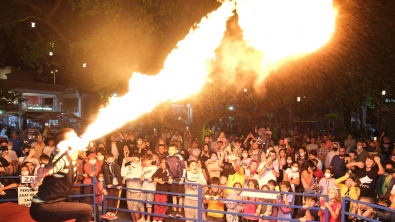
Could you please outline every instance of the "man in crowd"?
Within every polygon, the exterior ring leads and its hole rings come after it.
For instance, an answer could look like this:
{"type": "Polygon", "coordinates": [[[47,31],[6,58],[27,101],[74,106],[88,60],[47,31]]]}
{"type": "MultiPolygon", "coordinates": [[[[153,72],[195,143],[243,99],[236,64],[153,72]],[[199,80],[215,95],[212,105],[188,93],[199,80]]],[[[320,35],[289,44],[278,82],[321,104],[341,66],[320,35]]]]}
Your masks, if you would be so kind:
{"type": "Polygon", "coordinates": [[[43,141],[43,137],[40,135],[39,135],[36,142],[32,143],[31,148],[34,149],[35,149],[35,155],[33,156],[35,159],[39,159],[43,152],[43,150],[45,147],[45,145],[43,141]]]}
{"type": "Polygon", "coordinates": [[[340,148],[339,149],[339,154],[334,156],[330,164],[330,168],[332,168],[334,172],[334,174],[333,178],[337,179],[345,175],[346,173],[346,171],[343,171],[342,166],[345,161],[346,148],[342,147],[340,148]]]}
{"type": "Polygon", "coordinates": [[[356,162],[365,162],[366,158],[370,155],[368,153],[364,148],[363,150],[363,146],[362,142],[358,142],[357,144],[357,148],[356,153],[357,154],[356,158],[356,162]]]}
{"type": "Polygon", "coordinates": [[[16,133],[13,133],[12,136],[11,140],[10,140],[13,144],[13,148],[12,148],[16,153],[19,158],[21,156],[22,148],[24,144],[22,140],[19,138],[18,138],[16,133]]]}
{"type": "Polygon", "coordinates": [[[177,143],[178,146],[181,150],[181,144],[183,144],[183,139],[178,130],[176,130],[174,135],[172,136],[171,141],[173,143],[177,143]]]}
{"type": "Polygon", "coordinates": [[[123,140],[124,139],[122,134],[120,132],[118,136],[121,138],[121,141],[117,141],[117,134],[113,134],[111,137],[110,143],[106,145],[107,150],[107,154],[112,153],[114,156],[115,163],[116,163],[120,162],[122,165],[122,161],[124,157],[123,150],[124,143],[123,140]]]}
{"type": "Polygon", "coordinates": [[[353,135],[349,134],[347,139],[344,141],[344,145],[346,148],[346,153],[349,153],[350,151],[355,149],[356,142],[353,138],[352,140],[352,136],[353,135]]]}
{"type": "Polygon", "coordinates": [[[261,149],[258,149],[258,142],[257,140],[253,140],[252,143],[251,150],[250,148],[249,153],[251,160],[255,160],[259,162],[264,161],[262,160],[261,159],[262,153],[265,152],[261,149]]]}
{"type": "Polygon", "coordinates": [[[309,153],[311,150],[318,150],[318,144],[316,144],[315,138],[311,138],[310,140],[310,144],[307,145],[306,148],[309,153]]]}

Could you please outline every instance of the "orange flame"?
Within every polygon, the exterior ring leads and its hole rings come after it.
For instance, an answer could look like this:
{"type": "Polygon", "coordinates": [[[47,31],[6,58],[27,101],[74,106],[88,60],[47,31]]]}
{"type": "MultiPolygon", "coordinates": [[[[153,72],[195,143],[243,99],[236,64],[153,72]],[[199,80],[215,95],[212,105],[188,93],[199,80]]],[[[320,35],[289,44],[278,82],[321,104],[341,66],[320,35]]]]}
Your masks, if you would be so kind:
{"type": "MultiPolygon", "coordinates": [[[[324,45],[330,38],[335,29],[335,17],[336,13],[332,6],[332,0],[237,0],[237,13],[239,17],[238,23],[243,31],[243,39],[251,46],[263,53],[262,62],[262,69],[257,73],[266,74],[272,70],[277,68],[279,61],[294,56],[313,52],[324,45]]],[[[261,80],[266,76],[261,75],[261,80]]]]}
{"type": "Polygon", "coordinates": [[[82,138],[86,144],[90,141],[106,134],[122,126],[127,122],[136,118],[143,114],[151,111],[158,103],[166,101],[170,99],[176,101],[189,95],[198,92],[205,83],[207,74],[206,63],[213,59],[215,55],[214,50],[219,46],[224,33],[226,30],[226,22],[233,14],[235,7],[235,2],[225,1],[218,9],[210,14],[207,18],[203,18],[197,26],[196,30],[191,30],[184,40],[180,41],[177,46],[169,55],[165,62],[163,70],[155,76],[149,76],[138,73],[134,73],[132,78],[129,82],[129,92],[121,98],[111,98],[108,106],[100,110],[97,120],[89,126],[82,138]],[[129,101],[139,101],[143,101],[134,107],[129,101]]]}

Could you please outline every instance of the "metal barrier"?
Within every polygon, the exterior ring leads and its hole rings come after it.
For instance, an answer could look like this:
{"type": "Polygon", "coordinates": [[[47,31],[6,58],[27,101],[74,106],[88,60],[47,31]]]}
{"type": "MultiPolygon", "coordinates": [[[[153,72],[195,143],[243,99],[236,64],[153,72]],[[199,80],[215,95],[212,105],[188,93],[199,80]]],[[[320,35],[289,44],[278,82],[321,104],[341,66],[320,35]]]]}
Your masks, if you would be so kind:
{"type": "Polygon", "coordinates": [[[343,211],[342,218],[342,222],[343,222],[347,221],[345,219],[346,215],[348,216],[352,216],[361,219],[374,222],[381,222],[380,220],[372,219],[373,218],[368,218],[355,214],[354,214],[347,212],[346,205],[346,201],[349,201],[351,205],[353,202],[365,205],[372,207],[381,209],[395,213],[395,209],[393,209],[385,207],[379,205],[373,204],[368,203],[357,200],[355,200],[347,198],[342,198],[342,213],[343,211]]]}
{"type": "MultiPolygon", "coordinates": [[[[180,220],[199,221],[204,221],[202,217],[203,216],[202,212],[209,212],[225,214],[229,214],[241,216],[247,216],[264,219],[273,219],[277,220],[280,219],[279,217],[261,216],[260,215],[256,216],[252,214],[236,213],[224,211],[220,211],[204,209],[202,205],[203,201],[205,198],[202,192],[202,187],[211,187],[225,189],[238,190],[263,193],[281,194],[285,194],[306,196],[323,197],[322,195],[315,194],[299,193],[283,192],[260,190],[252,190],[244,188],[224,187],[209,185],[202,185],[194,183],[189,183],[185,182],[184,185],[193,185],[198,186],[198,195],[185,194],[166,192],[153,191],[138,189],[123,187],[120,189],[125,190],[130,190],[143,192],[164,194],[180,196],[189,196],[198,198],[198,207],[191,206],[174,204],[145,201],[116,197],[108,196],[104,196],[103,201],[103,209],[105,213],[107,209],[113,210],[117,210],[131,213],[135,213],[166,218],[171,218],[170,216],[166,215],[151,213],[119,208],[109,207],[106,206],[106,199],[113,199],[127,201],[131,201],[141,203],[145,203],[175,207],[189,208],[198,210],[198,219],[180,217],[175,218],[180,220]]],[[[299,208],[303,208],[303,206],[288,205],[282,204],[274,204],[259,202],[255,202],[239,200],[232,200],[230,202],[249,203],[263,205],[267,205],[283,207],[299,208]]],[[[307,209],[316,210],[321,210],[321,208],[314,207],[310,207],[307,209]]],[[[299,222],[299,219],[284,219],[290,221],[295,221],[299,222]]],[[[216,200],[223,201],[230,201],[229,199],[223,199],[219,198],[216,200]]],[[[118,221],[128,222],[127,220],[117,219],[115,220],[118,221]]],[[[328,222],[328,217],[326,217],[325,222],[328,222]]],[[[326,199],[328,202],[328,196],[324,196],[326,199]]],[[[326,215],[328,215],[328,209],[326,209],[326,215]]],[[[141,180],[138,178],[134,178],[134,180],[141,180]]],[[[173,181],[174,184],[178,184],[178,182],[173,181]]],[[[110,188],[117,188],[117,186],[113,186],[110,188]]],[[[310,222],[316,222],[314,221],[307,221],[310,222]]],[[[146,178],[144,181],[148,181],[146,178]]],[[[169,181],[164,181],[167,183],[169,181]]]]}
{"type": "MultiPolygon", "coordinates": [[[[82,187],[85,186],[92,186],[93,190],[93,194],[74,195],[70,195],[67,197],[71,198],[75,198],[88,197],[92,196],[93,198],[93,205],[90,205],[93,207],[94,213],[94,221],[96,222],[96,213],[97,215],[96,208],[96,203],[95,199],[96,195],[95,188],[95,182],[96,180],[94,176],[92,179],[92,183],[88,184],[74,184],[74,186],[78,186],[82,187]]],[[[18,198],[12,198],[10,199],[0,199],[0,202],[18,202],[18,198]]],[[[22,176],[7,176],[3,177],[0,177],[0,178],[9,179],[21,179],[22,176]]],[[[15,188],[10,188],[13,189],[18,189],[18,187],[13,187],[15,188]]],[[[77,176],[82,176],[85,174],[80,174],[77,176]]]]}

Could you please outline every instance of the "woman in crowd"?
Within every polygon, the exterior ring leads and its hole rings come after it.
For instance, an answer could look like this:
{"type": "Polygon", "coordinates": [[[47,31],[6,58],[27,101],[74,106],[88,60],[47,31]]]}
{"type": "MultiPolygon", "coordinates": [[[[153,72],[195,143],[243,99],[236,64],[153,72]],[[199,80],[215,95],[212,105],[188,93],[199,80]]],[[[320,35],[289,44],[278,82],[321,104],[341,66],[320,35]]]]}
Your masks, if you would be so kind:
{"type": "MultiPolygon", "coordinates": [[[[252,215],[255,214],[258,206],[258,204],[252,203],[246,203],[244,209],[244,214],[248,214],[252,215]]],[[[249,190],[259,190],[259,184],[257,180],[253,179],[248,182],[247,186],[249,190]]],[[[243,221],[246,222],[258,222],[258,218],[257,217],[247,216],[243,216],[243,221]]],[[[259,202],[259,198],[258,198],[251,196],[244,196],[244,201],[257,202],[259,202]]],[[[256,193],[251,193],[252,195],[256,193]]]]}
{"type": "Polygon", "coordinates": [[[284,171],[283,181],[288,181],[291,185],[293,193],[294,191],[295,193],[295,188],[300,184],[299,169],[299,163],[295,161],[291,165],[291,167],[284,171]]]}
{"type": "MultiPolygon", "coordinates": [[[[334,174],[332,168],[329,168],[325,170],[324,176],[325,177],[320,180],[319,184],[321,187],[321,195],[327,195],[330,188],[335,187],[335,183],[334,185],[335,180],[336,179],[332,178],[334,174]]],[[[325,198],[323,197],[322,197],[321,200],[325,198]]]]}
{"type": "Polygon", "coordinates": [[[319,211],[318,216],[321,216],[321,222],[325,222],[326,212],[327,208],[329,213],[328,218],[328,222],[340,222],[341,220],[341,202],[340,195],[337,189],[338,188],[330,188],[328,192],[329,201],[327,203],[326,200],[321,200],[321,211],[319,211]]]}

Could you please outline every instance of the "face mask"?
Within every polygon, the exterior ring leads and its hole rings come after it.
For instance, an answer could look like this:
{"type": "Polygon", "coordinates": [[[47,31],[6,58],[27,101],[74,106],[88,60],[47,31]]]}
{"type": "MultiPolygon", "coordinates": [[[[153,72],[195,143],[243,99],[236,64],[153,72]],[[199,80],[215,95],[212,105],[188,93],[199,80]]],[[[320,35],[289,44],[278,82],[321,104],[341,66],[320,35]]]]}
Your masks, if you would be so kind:
{"type": "Polygon", "coordinates": [[[12,148],[12,146],[8,146],[8,149],[11,150],[12,148]]]}
{"type": "Polygon", "coordinates": [[[104,157],[105,156],[99,156],[96,158],[100,161],[103,161],[104,157]]]}
{"type": "Polygon", "coordinates": [[[294,161],[291,160],[287,160],[287,163],[290,164],[294,161]]]}
{"type": "Polygon", "coordinates": [[[103,178],[99,178],[97,179],[101,182],[103,182],[103,178]]]}
{"type": "Polygon", "coordinates": [[[29,156],[29,153],[31,152],[25,152],[25,155],[28,156],[29,156]]]}
{"type": "Polygon", "coordinates": [[[108,165],[111,166],[115,163],[113,162],[107,162],[108,165]]]}
{"type": "Polygon", "coordinates": [[[248,157],[248,153],[244,153],[243,152],[242,157],[247,158],[248,157]]]}
{"type": "Polygon", "coordinates": [[[350,187],[352,187],[352,183],[347,183],[347,182],[344,184],[350,187]]]}
{"type": "Polygon", "coordinates": [[[359,150],[362,150],[364,148],[361,146],[357,146],[358,151],[359,150]]]}
{"type": "Polygon", "coordinates": [[[27,171],[22,171],[21,174],[23,176],[28,176],[29,174],[29,172],[27,171]]]}
{"type": "Polygon", "coordinates": [[[217,161],[217,157],[211,157],[212,162],[213,161],[217,161]]]}
{"type": "Polygon", "coordinates": [[[142,141],[137,141],[137,144],[140,145],[142,144],[142,141]]]}
{"type": "Polygon", "coordinates": [[[1,173],[0,171],[0,176],[5,176],[6,174],[6,172],[2,171],[1,173]]]}
{"type": "Polygon", "coordinates": [[[139,164],[137,163],[131,163],[131,166],[135,168],[139,166],[139,164]]]}
{"type": "Polygon", "coordinates": [[[92,165],[96,164],[96,160],[89,160],[89,163],[92,165]]]}
{"type": "Polygon", "coordinates": [[[385,172],[389,174],[391,174],[393,170],[394,169],[385,169],[385,172]]]}
{"type": "Polygon", "coordinates": [[[298,171],[298,167],[291,167],[291,168],[293,172],[297,172],[298,171]]]}
{"type": "Polygon", "coordinates": [[[333,151],[336,151],[334,152],[338,151],[338,148],[333,148],[333,151]]]}
{"type": "Polygon", "coordinates": [[[78,156],[78,159],[83,160],[85,158],[82,156],[78,156]]]}
{"type": "Polygon", "coordinates": [[[95,149],[93,148],[90,149],[91,152],[95,152],[95,149]]]}
{"type": "Polygon", "coordinates": [[[305,153],[301,152],[300,155],[301,157],[305,156],[305,153]]]}
{"type": "Polygon", "coordinates": [[[345,155],[344,154],[342,155],[339,154],[340,157],[344,157],[345,155]]]}
{"type": "Polygon", "coordinates": [[[328,180],[331,176],[331,174],[329,173],[325,173],[324,175],[328,180]]]}

